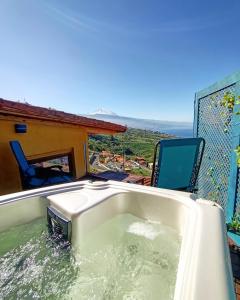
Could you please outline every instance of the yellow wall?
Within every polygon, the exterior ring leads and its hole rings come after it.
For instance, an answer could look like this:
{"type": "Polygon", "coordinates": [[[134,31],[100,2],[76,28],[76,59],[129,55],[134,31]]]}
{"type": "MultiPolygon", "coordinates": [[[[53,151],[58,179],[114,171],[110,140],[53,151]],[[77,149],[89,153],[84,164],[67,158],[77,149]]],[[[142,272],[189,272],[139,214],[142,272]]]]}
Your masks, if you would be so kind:
{"type": "Polygon", "coordinates": [[[16,117],[12,117],[0,116],[0,194],[10,193],[22,190],[21,185],[20,176],[17,163],[9,145],[9,141],[13,140],[17,140],[20,142],[27,159],[32,159],[52,154],[55,154],[67,151],[73,151],[73,164],[75,168],[76,179],[86,174],[86,164],[89,164],[84,161],[84,143],[87,150],[88,128],[84,127],[67,125],[58,123],[36,120],[26,120],[16,117]],[[23,123],[27,124],[27,133],[15,133],[14,123],[23,123]]]}

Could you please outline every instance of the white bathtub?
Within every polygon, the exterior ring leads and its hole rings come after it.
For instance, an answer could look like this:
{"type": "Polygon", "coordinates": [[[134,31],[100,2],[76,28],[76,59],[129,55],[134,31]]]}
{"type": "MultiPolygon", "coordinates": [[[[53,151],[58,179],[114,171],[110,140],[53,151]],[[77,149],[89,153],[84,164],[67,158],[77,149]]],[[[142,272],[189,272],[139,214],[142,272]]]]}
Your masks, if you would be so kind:
{"type": "Polygon", "coordinates": [[[232,274],[229,254],[226,237],[224,217],[222,209],[212,202],[200,199],[193,199],[192,194],[111,181],[105,182],[95,182],[83,181],[8,195],[0,197],[0,232],[16,225],[27,223],[41,216],[46,215],[46,206],[53,207],[72,222],[72,236],[71,240],[73,247],[81,245],[81,239],[89,232],[105,221],[118,214],[129,213],[141,218],[154,221],[159,221],[177,230],[182,237],[180,255],[178,267],[174,297],[175,300],[203,300],[211,299],[222,300],[235,299],[232,274]]]}

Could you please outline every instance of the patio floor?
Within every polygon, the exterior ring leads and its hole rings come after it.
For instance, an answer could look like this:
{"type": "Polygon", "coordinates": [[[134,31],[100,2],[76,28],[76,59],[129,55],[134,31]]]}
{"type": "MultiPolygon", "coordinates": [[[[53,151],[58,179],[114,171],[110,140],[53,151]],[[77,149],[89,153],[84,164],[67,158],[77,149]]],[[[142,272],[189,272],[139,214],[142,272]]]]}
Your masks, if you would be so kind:
{"type": "Polygon", "coordinates": [[[236,246],[230,238],[228,240],[229,244],[230,254],[232,266],[232,269],[234,278],[234,282],[237,300],[240,300],[240,248],[236,246]]]}
{"type": "Polygon", "coordinates": [[[147,185],[145,183],[145,177],[143,176],[135,175],[123,172],[107,171],[105,171],[100,173],[94,174],[89,174],[92,176],[97,179],[102,180],[114,180],[123,182],[132,183],[143,185],[147,185]]]}

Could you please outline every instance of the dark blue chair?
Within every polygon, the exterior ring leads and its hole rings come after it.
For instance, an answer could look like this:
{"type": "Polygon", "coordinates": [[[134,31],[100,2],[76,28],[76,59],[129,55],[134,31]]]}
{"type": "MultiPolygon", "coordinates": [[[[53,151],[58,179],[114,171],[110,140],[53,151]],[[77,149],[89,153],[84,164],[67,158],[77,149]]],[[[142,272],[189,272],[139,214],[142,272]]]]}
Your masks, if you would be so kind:
{"type": "Polygon", "coordinates": [[[10,141],[10,146],[18,164],[21,176],[23,188],[25,189],[34,188],[55,184],[69,182],[73,180],[67,173],[62,171],[62,166],[58,165],[51,166],[46,168],[34,166],[29,164],[27,160],[20,144],[18,141],[10,141]],[[59,171],[53,169],[58,167],[59,171]]]}
{"type": "Polygon", "coordinates": [[[205,140],[202,138],[187,138],[185,139],[176,139],[162,140],[158,142],[155,148],[154,156],[153,169],[151,181],[151,185],[155,187],[177,190],[190,192],[194,192],[196,189],[195,187],[200,167],[205,146],[205,140]]]}

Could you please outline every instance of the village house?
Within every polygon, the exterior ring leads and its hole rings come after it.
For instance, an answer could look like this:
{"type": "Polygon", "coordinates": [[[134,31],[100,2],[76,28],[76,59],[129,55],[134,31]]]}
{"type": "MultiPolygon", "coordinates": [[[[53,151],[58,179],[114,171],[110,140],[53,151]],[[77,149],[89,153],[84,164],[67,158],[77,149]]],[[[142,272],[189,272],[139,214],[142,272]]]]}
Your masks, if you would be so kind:
{"type": "Polygon", "coordinates": [[[142,166],[143,166],[147,167],[147,163],[145,159],[142,157],[136,157],[135,160],[136,162],[142,166]]]}
{"type": "Polygon", "coordinates": [[[88,154],[88,134],[114,134],[126,131],[126,127],[112,123],[93,119],[80,116],[56,110],[31,105],[23,103],[6,100],[0,98],[0,165],[1,169],[0,178],[0,194],[12,193],[22,190],[22,182],[18,166],[10,147],[9,142],[15,140],[19,141],[22,147],[27,160],[32,164],[37,163],[44,165],[48,161],[59,158],[68,163],[69,171],[74,179],[78,179],[86,175],[89,171],[88,154]]]}

